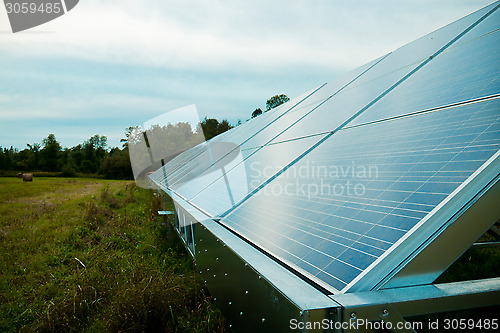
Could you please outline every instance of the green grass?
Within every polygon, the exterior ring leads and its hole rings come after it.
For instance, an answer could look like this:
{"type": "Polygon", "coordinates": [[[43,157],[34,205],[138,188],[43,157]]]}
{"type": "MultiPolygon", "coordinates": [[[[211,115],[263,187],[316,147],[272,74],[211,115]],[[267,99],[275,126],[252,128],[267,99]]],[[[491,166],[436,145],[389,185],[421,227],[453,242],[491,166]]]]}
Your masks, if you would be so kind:
{"type": "Polygon", "coordinates": [[[154,213],[159,204],[151,192],[137,187],[133,182],[77,178],[35,178],[32,183],[23,183],[19,178],[0,178],[0,318],[0,332],[59,332],[63,331],[88,332],[116,331],[187,332],[220,332],[226,330],[221,314],[212,304],[200,280],[193,270],[193,264],[168,222],[154,213]]]}
{"type": "MultiPolygon", "coordinates": [[[[221,313],[214,306],[193,267],[193,263],[168,221],[154,213],[162,204],[151,192],[137,187],[131,181],[112,181],[90,178],[51,178],[35,177],[33,183],[23,183],[21,179],[0,177],[0,306],[0,332],[193,332],[227,332],[221,313]]],[[[438,279],[438,283],[500,276],[500,253],[498,249],[474,249],[468,251],[438,279]]],[[[430,319],[461,318],[491,318],[498,315],[499,307],[426,316],[415,317],[408,319],[426,322],[430,319]]],[[[173,210],[171,203],[160,209],[173,210]]]]}

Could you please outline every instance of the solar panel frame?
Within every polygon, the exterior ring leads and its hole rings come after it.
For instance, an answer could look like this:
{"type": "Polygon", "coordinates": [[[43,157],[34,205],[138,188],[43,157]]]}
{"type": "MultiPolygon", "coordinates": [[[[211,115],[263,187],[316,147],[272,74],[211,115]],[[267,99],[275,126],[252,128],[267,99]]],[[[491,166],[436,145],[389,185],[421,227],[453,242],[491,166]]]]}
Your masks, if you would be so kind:
{"type": "MultiPolygon", "coordinates": [[[[221,219],[220,222],[244,238],[255,243],[265,251],[270,251],[272,255],[278,257],[283,262],[293,267],[312,280],[316,283],[320,284],[325,288],[333,293],[342,292],[347,292],[347,285],[350,283],[345,283],[346,287],[334,287],[336,286],[325,287],[325,285],[307,271],[308,270],[297,268],[298,266],[293,262],[279,254],[279,250],[288,251],[291,249],[280,249],[273,247],[273,244],[266,241],[265,237],[268,237],[275,240],[275,242],[279,239],[273,236],[270,224],[275,223],[283,223],[285,227],[290,221],[299,220],[305,216],[305,208],[301,208],[300,211],[297,207],[294,212],[292,207],[307,206],[307,210],[317,210],[317,212],[323,212],[329,207],[324,205],[316,208],[314,206],[310,208],[312,202],[308,201],[301,203],[289,196],[294,194],[287,195],[283,198],[275,195],[273,200],[273,191],[269,189],[270,196],[259,197],[256,193],[242,206],[236,209],[231,213],[221,219]],[[288,219],[287,216],[286,209],[280,209],[280,200],[285,200],[290,201],[290,205],[292,220],[288,219]],[[243,228],[243,221],[239,221],[244,215],[247,220],[256,221],[251,228],[246,228],[246,231],[239,228],[243,228]],[[264,238],[255,233],[255,230],[259,230],[263,228],[260,225],[267,225],[263,229],[269,230],[265,232],[265,236],[264,238]],[[277,216],[274,217],[273,210],[277,210],[277,216]],[[236,220],[234,220],[234,214],[237,214],[236,220]],[[239,213],[241,209],[244,213],[239,213]]],[[[373,134],[371,135],[370,140],[372,146],[377,146],[378,142],[372,138],[379,137],[379,133],[388,133],[388,125],[401,127],[399,130],[401,131],[405,131],[413,127],[418,124],[423,124],[423,119],[427,119],[427,126],[433,126],[431,127],[441,128],[439,132],[432,132],[432,135],[439,137],[439,141],[433,140],[429,141],[426,137],[422,135],[428,129],[419,130],[410,136],[408,137],[413,139],[420,138],[414,144],[418,144],[423,140],[427,140],[428,144],[421,147],[423,154],[415,156],[420,158],[422,165],[425,165],[431,166],[438,171],[441,165],[434,166],[425,160],[426,155],[436,150],[437,145],[442,146],[441,150],[444,152],[448,151],[446,156],[448,161],[452,161],[458,157],[456,156],[463,156],[458,153],[468,152],[467,144],[465,145],[458,141],[454,145],[447,144],[448,137],[452,138],[455,131],[463,126],[463,124],[469,124],[468,126],[474,130],[474,136],[478,138],[484,133],[486,133],[491,126],[500,126],[500,115],[491,118],[494,111],[498,106],[500,102],[497,98],[492,101],[484,101],[480,104],[485,105],[484,111],[479,112],[477,117],[481,116],[481,127],[477,126],[478,121],[471,121],[472,117],[468,115],[471,107],[476,108],[475,106],[463,105],[438,112],[431,112],[417,116],[405,117],[401,119],[407,123],[406,127],[402,127],[399,123],[402,121],[395,120],[387,121],[374,127],[374,125],[369,126],[375,128],[384,125],[373,134]],[[453,115],[458,120],[454,122],[447,120],[449,116],[446,114],[453,115]]],[[[413,224],[416,224],[420,220],[430,213],[433,208],[440,202],[448,196],[448,195],[453,189],[458,187],[466,178],[471,172],[484,162],[475,162],[476,166],[471,167],[470,172],[464,170],[463,175],[454,180],[454,185],[440,195],[435,203],[429,202],[426,207],[422,206],[419,208],[409,206],[403,198],[395,200],[393,198],[387,199],[383,199],[388,203],[392,201],[393,204],[379,204],[375,207],[383,208],[386,206],[391,212],[391,216],[401,214],[404,216],[406,215],[405,220],[400,221],[407,224],[411,214],[415,216],[413,219],[413,224]],[[397,211],[401,209],[401,213],[397,211]],[[415,215],[417,213],[420,215],[415,215]]],[[[351,129],[345,129],[332,136],[325,142],[316,149],[318,150],[310,153],[311,154],[315,154],[311,161],[322,162],[316,158],[323,155],[325,151],[329,151],[334,148],[333,144],[338,147],[340,143],[338,142],[341,134],[345,136],[344,133],[348,133],[349,135],[343,140],[350,143],[352,145],[357,146],[360,144],[356,141],[352,141],[352,138],[358,137],[360,130],[364,130],[365,133],[367,129],[353,128],[358,131],[356,133],[349,134],[353,130],[351,129]],[[327,142],[329,146],[326,146],[327,142]]],[[[436,176],[431,175],[425,176],[426,171],[424,168],[422,176],[414,179],[416,183],[421,189],[422,193],[416,193],[411,195],[411,191],[404,196],[410,199],[417,194],[421,196],[418,200],[412,199],[411,203],[422,201],[422,199],[428,200],[433,197],[424,193],[430,191],[424,188],[428,183],[431,180],[436,176]]],[[[406,164],[407,166],[404,172],[406,173],[413,168],[419,167],[419,160],[412,156],[408,160],[404,160],[405,156],[401,154],[401,158],[396,155],[395,158],[400,163],[406,164]]],[[[288,185],[287,181],[289,177],[285,174],[268,183],[267,186],[271,188],[286,188],[288,185]],[[276,182],[278,180],[282,179],[280,182],[276,182]]],[[[492,155],[500,149],[500,136],[496,136],[491,143],[487,153],[484,158],[492,155]]],[[[352,206],[354,203],[354,211],[359,211],[363,212],[365,210],[364,206],[370,202],[364,203],[355,197],[350,197],[348,198],[352,206]]],[[[383,136],[379,139],[391,145],[397,146],[403,144],[406,140],[402,137],[392,145],[393,140],[386,140],[383,136]]],[[[283,235],[284,239],[288,239],[288,242],[298,241],[299,243],[303,243],[298,237],[302,235],[296,233],[294,237],[283,235]]],[[[308,156],[297,162],[296,167],[299,169],[312,159],[307,160],[308,156]]],[[[405,235],[410,228],[406,228],[392,238],[392,235],[390,239],[399,239],[405,235]]],[[[345,156],[342,152],[342,148],[338,148],[331,153],[335,160],[335,156],[345,156]]],[[[373,221],[373,216],[376,212],[372,209],[371,205],[370,216],[370,220],[376,227],[377,223],[373,221]]],[[[394,175],[393,169],[391,168],[389,180],[392,182],[391,178],[397,179],[401,175],[394,175]]],[[[315,184],[319,181],[313,178],[308,178],[304,181],[315,184]]],[[[370,145],[364,149],[358,149],[358,153],[363,153],[366,151],[371,151],[370,145]]],[[[390,249],[388,245],[381,248],[384,253],[390,249]]],[[[316,223],[321,222],[320,218],[316,216],[313,220],[316,223]]],[[[368,242],[363,246],[373,246],[373,242],[368,242]]],[[[378,151],[385,151],[385,146],[381,146],[378,151]]],[[[414,171],[410,173],[411,177],[415,177],[416,172],[414,171]]],[[[358,273],[363,271],[367,268],[362,266],[358,273]]],[[[477,148],[472,148],[476,155],[478,154],[477,148]]],[[[376,151],[371,154],[376,157],[379,152],[376,151]]],[[[381,214],[382,218],[386,212],[381,209],[381,214]]],[[[314,241],[310,241],[308,246],[313,246],[314,241]]],[[[388,230],[384,230],[385,236],[388,236],[388,230]]],[[[381,196],[375,196],[377,200],[381,200],[381,196]]],[[[304,259],[299,256],[297,258],[302,261],[304,259]]],[[[356,251],[360,250],[360,246],[356,246],[357,250],[356,251]]],[[[361,219],[360,222],[367,223],[362,221],[370,221],[361,219]]],[[[346,231],[351,230],[343,228],[342,231],[346,231]]],[[[363,227],[358,232],[362,234],[363,227]]],[[[351,159],[350,155],[344,158],[351,159]]],[[[293,174],[290,182],[293,183],[293,174]]],[[[451,181],[445,179],[445,183],[451,181]]],[[[399,229],[399,226],[395,225],[393,226],[399,229]]],[[[479,142],[476,144],[480,145],[483,143],[479,142]]],[[[368,197],[371,202],[373,198],[368,197]]],[[[363,254],[358,251],[359,256],[363,254]]],[[[329,166],[332,163],[326,162],[329,166]]],[[[350,145],[345,149],[350,149],[350,145]]],[[[401,150],[401,152],[406,152],[406,150],[401,150]]],[[[368,191],[371,186],[367,186],[368,191]]],[[[265,191],[265,187],[260,191],[265,191]]],[[[398,193],[393,191],[388,193],[398,193]]],[[[389,245],[393,244],[392,240],[389,244],[389,245]]],[[[357,219],[360,218],[358,213],[357,219]]],[[[306,229],[302,230],[307,233],[306,229]]],[[[452,168],[452,170],[456,170],[456,168],[452,168]]],[[[384,178],[382,174],[380,178],[384,178]]],[[[366,252],[365,248],[362,252],[366,252]]],[[[347,281],[343,279],[339,281],[347,281]]],[[[337,201],[342,199],[343,198],[337,199],[337,201]]],[[[363,164],[360,160],[358,162],[363,164]]],[[[380,239],[377,241],[384,241],[380,239]]],[[[432,139],[432,136],[428,137],[432,139]]],[[[443,173],[447,173],[444,170],[443,173]]],[[[337,216],[343,216],[342,214],[337,216]]],[[[352,245],[346,245],[350,247],[352,245]]],[[[354,179],[356,181],[360,181],[355,179],[354,179]]],[[[442,186],[441,181],[440,186],[442,186]]],[[[334,200],[335,196],[333,196],[334,200]]]]}
{"type": "MultiPolygon", "coordinates": [[[[382,256],[373,263],[359,276],[350,283],[342,292],[355,292],[361,290],[370,290],[379,289],[401,270],[409,262],[414,258],[416,253],[440,235],[446,227],[453,223],[454,219],[459,211],[476,200],[478,194],[485,191],[500,180],[500,176],[498,172],[500,169],[500,149],[478,169],[463,183],[416,225],[410,231],[382,256]],[[393,267],[389,269],[386,267],[393,267]]],[[[432,281],[427,281],[427,283],[432,283],[432,281]]]]}
{"type": "MultiPolygon", "coordinates": [[[[428,242],[436,236],[436,224],[446,222],[441,228],[452,220],[453,214],[467,205],[470,199],[486,188],[489,183],[498,181],[499,160],[498,151],[464,182],[442,201],[442,197],[436,198],[434,203],[430,206],[437,204],[432,211],[423,218],[400,239],[343,288],[336,289],[324,284],[321,280],[315,282],[333,292],[347,292],[376,289],[380,287],[399,271],[406,261],[411,260],[416,245],[428,242]]],[[[366,114],[380,103],[396,89],[404,85],[407,79],[420,72],[428,63],[433,64],[434,59],[440,59],[442,53],[468,33],[472,31],[484,20],[497,10],[500,5],[495,3],[467,17],[460,22],[472,22],[468,27],[465,23],[465,29],[432,54],[428,58],[422,57],[420,53],[415,56],[415,62],[411,62],[412,69],[405,75],[403,69],[401,78],[379,94],[367,104],[334,129],[322,133],[321,139],[307,149],[271,177],[250,192],[237,203],[220,213],[208,212],[201,204],[190,200],[190,204],[212,217],[221,216],[223,225],[225,218],[229,216],[242,205],[280,176],[296,163],[302,161],[309,153],[322,145],[328,140],[336,137],[336,132],[374,124],[384,121],[394,121],[394,119],[376,119],[365,122],[356,122],[357,117],[366,114]],[[418,62],[419,56],[422,62],[418,62]]],[[[461,107],[460,103],[482,103],[486,100],[465,100],[455,105],[440,105],[430,107],[435,109],[418,109],[405,116],[418,116],[422,113],[439,112],[444,107],[461,107]]],[[[253,146],[257,151],[268,145],[280,142],[275,138],[268,142],[253,146]]],[[[288,138],[282,138],[284,143],[301,138],[293,135],[288,138]]],[[[357,88],[356,83],[362,84],[370,81],[363,81],[364,78],[352,85],[352,89],[357,88]]],[[[232,134],[231,132],[216,139],[222,141],[232,134]]],[[[187,164],[178,164],[172,168],[178,170],[187,164]]],[[[399,118],[403,114],[389,115],[389,118],[399,118]]],[[[479,97],[488,99],[497,98],[497,95],[479,97]]],[[[421,164],[418,168],[424,168],[418,172],[425,172],[426,165],[421,164]]],[[[193,198],[205,192],[209,185],[197,194],[193,198]]],[[[469,137],[465,135],[458,139],[467,141],[469,137]]],[[[296,269],[307,276],[308,273],[300,269],[296,269]]],[[[296,123],[305,118],[296,118],[296,123]]],[[[176,192],[183,199],[189,199],[176,192]]],[[[189,158],[185,158],[186,163],[190,163],[189,158]]],[[[434,199],[428,194],[426,199],[434,199]]],[[[293,268],[294,263],[286,263],[293,268]]],[[[390,53],[387,59],[394,54],[390,53]]],[[[414,177],[419,177],[417,172],[414,177]]]]}
{"type": "Polygon", "coordinates": [[[497,26],[500,19],[500,11],[495,11],[486,18],[442,53],[413,75],[412,79],[404,82],[398,87],[398,91],[403,97],[388,103],[388,99],[382,99],[376,104],[377,112],[364,113],[351,122],[348,126],[356,126],[380,120],[403,115],[413,113],[483,98],[490,98],[499,92],[498,87],[495,83],[495,69],[500,67],[500,43],[500,31],[497,26]],[[412,92],[418,89],[420,95],[425,94],[427,99],[422,99],[412,92]],[[444,78],[453,77],[453,83],[444,78]],[[481,50],[480,54],[474,50],[481,50]]]}

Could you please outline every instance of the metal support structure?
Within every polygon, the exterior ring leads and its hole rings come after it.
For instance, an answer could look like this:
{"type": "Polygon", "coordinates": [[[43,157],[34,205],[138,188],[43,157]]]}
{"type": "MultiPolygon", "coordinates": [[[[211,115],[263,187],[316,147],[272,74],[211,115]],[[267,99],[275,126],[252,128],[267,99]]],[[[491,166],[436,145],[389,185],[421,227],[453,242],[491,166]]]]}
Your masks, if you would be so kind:
{"type": "Polygon", "coordinates": [[[500,241],[492,241],[490,242],[477,242],[473,244],[471,248],[475,249],[492,248],[496,248],[500,247],[500,241]]]}
{"type": "Polygon", "coordinates": [[[495,248],[500,247],[500,221],[497,221],[495,224],[488,229],[487,234],[493,237],[495,239],[492,241],[484,241],[476,242],[470,247],[476,249],[491,248],[495,248]]]}
{"type": "Polygon", "coordinates": [[[500,222],[497,221],[488,231],[489,234],[493,236],[496,240],[500,240],[500,230],[499,225],[500,227],[500,222]]]}
{"type": "Polygon", "coordinates": [[[331,296],[336,302],[342,305],[342,310],[335,320],[347,323],[343,332],[368,332],[381,327],[396,332],[412,332],[414,327],[402,318],[406,317],[452,311],[456,311],[474,308],[500,305],[500,278],[440,284],[388,289],[384,290],[352,293],[331,296]],[[381,320],[385,324],[380,324],[381,320]]]}
{"type": "Polygon", "coordinates": [[[173,211],[158,211],[158,215],[173,215],[176,213],[173,211]]]}
{"type": "Polygon", "coordinates": [[[378,317],[385,323],[392,328],[391,331],[396,332],[406,332],[411,333],[411,332],[415,333],[416,331],[404,319],[390,304],[386,304],[383,309],[379,312],[378,317]],[[402,327],[398,327],[399,324],[402,327]]]}

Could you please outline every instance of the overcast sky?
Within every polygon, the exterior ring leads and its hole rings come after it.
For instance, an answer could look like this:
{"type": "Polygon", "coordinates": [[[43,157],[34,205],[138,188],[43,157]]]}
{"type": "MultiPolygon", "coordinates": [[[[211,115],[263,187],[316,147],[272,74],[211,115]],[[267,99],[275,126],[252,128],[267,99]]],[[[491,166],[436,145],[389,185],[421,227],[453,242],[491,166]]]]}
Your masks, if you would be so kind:
{"type": "Polygon", "coordinates": [[[195,103],[200,116],[227,120],[235,124],[239,118],[244,122],[258,106],[264,110],[266,99],[281,92],[292,98],[437,29],[493,2],[480,0],[376,0],[266,0],[239,1],[235,0],[158,0],[142,1],[120,0],[81,0],[75,8],[58,19],[23,32],[12,34],[4,6],[0,8],[0,146],[22,149],[29,143],[41,142],[49,133],[54,133],[64,147],[70,147],[82,142],[95,134],[106,135],[110,146],[119,146],[126,127],[139,124],[162,113],[195,103]]]}

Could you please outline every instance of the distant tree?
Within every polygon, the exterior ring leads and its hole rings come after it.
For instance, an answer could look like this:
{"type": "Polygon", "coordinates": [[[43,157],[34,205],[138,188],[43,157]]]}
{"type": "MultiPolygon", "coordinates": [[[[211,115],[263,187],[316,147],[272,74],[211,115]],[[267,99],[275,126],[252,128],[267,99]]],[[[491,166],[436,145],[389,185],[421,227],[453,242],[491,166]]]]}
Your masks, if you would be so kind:
{"type": "Polygon", "coordinates": [[[28,162],[29,170],[38,170],[40,166],[40,151],[41,145],[38,143],[35,143],[31,144],[27,144],[28,147],[30,152],[30,156],[28,162]]]}
{"type": "Polygon", "coordinates": [[[71,148],[66,150],[67,158],[65,159],[65,163],[71,163],[72,167],[77,171],[81,171],[80,167],[84,159],[84,154],[82,146],[82,144],[79,144],[71,148]]]}
{"type": "Polygon", "coordinates": [[[91,160],[86,159],[84,160],[83,160],[80,166],[80,170],[85,173],[94,173],[96,166],[96,164],[91,160]]]}
{"type": "Polygon", "coordinates": [[[0,145],[0,170],[5,170],[5,162],[6,156],[2,147],[0,145]]]}
{"type": "Polygon", "coordinates": [[[77,175],[76,171],[71,163],[67,163],[62,167],[61,172],[62,172],[61,175],[65,177],[74,177],[77,175]]]}
{"type": "Polygon", "coordinates": [[[220,123],[217,119],[209,118],[205,117],[203,121],[201,123],[200,121],[200,126],[204,134],[206,140],[208,140],[232,128],[233,126],[226,120],[222,120],[220,123]]]}
{"type": "Polygon", "coordinates": [[[135,140],[129,140],[129,149],[133,154],[134,165],[135,163],[143,160],[147,165],[150,160],[149,154],[139,147],[144,147],[144,142],[147,136],[147,142],[152,150],[153,156],[159,157],[165,161],[169,160],[180,153],[195,146],[203,141],[203,136],[202,132],[193,132],[192,125],[188,122],[179,122],[175,124],[170,123],[166,126],[156,125],[150,126],[146,131],[146,137],[140,132],[129,137],[135,140]]]}
{"type": "Polygon", "coordinates": [[[105,178],[110,179],[133,179],[133,174],[130,161],[129,152],[127,148],[121,150],[117,148],[113,148],[110,152],[110,156],[103,161],[99,169],[99,174],[103,174],[105,178]]]}
{"type": "Polygon", "coordinates": [[[95,173],[98,169],[103,159],[106,157],[107,153],[106,149],[107,143],[107,136],[100,136],[96,134],[89,139],[84,142],[82,147],[83,159],[80,165],[81,170],[86,173],[95,173]]]}
{"type": "Polygon", "coordinates": [[[40,151],[41,157],[41,161],[42,167],[44,171],[58,171],[59,162],[59,158],[61,150],[61,145],[56,139],[55,134],[49,134],[47,138],[43,139],[42,143],[44,148],[40,151]]]}
{"type": "Polygon", "coordinates": [[[125,135],[126,137],[121,139],[120,142],[122,142],[122,148],[127,148],[128,146],[128,142],[130,135],[134,133],[139,127],[140,126],[129,126],[125,131],[125,135]]]}
{"type": "Polygon", "coordinates": [[[206,140],[208,140],[214,137],[218,134],[218,127],[219,123],[217,119],[209,118],[205,117],[203,121],[200,124],[204,134],[206,140]]]}
{"type": "Polygon", "coordinates": [[[266,105],[266,111],[268,111],[290,100],[290,98],[284,94],[279,94],[281,95],[276,95],[267,100],[266,105]]]}
{"type": "Polygon", "coordinates": [[[30,151],[27,149],[23,149],[16,154],[15,158],[16,162],[15,165],[15,169],[22,171],[26,171],[30,169],[29,162],[30,158],[31,160],[30,151]]]}
{"type": "Polygon", "coordinates": [[[84,142],[84,146],[89,145],[94,149],[97,150],[105,150],[107,145],[107,137],[105,136],[101,136],[96,134],[86,141],[84,142]]]}
{"type": "Polygon", "coordinates": [[[6,170],[14,170],[14,162],[16,158],[18,151],[11,146],[9,149],[5,148],[4,148],[3,152],[4,156],[3,161],[3,169],[6,170]]]}
{"type": "Polygon", "coordinates": [[[228,121],[224,119],[218,124],[217,129],[217,135],[220,134],[221,134],[229,130],[234,127],[228,122],[228,121]]]}
{"type": "MultiPolygon", "coordinates": [[[[126,179],[133,178],[129,154],[129,144],[142,146],[145,141],[145,137],[139,127],[129,126],[125,132],[126,139],[121,139],[123,150],[115,147],[108,152],[106,136],[95,135],[82,143],[70,148],[62,148],[54,134],[50,134],[39,143],[27,144],[27,148],[20,151],[12,147],[9,149],[0,147],[0,170],[38,171],[61,172],[66,176],[72,176],[79,172],[104,174],[107,178],[126,179]]],[[[165,157],[165,162],[182,152],[194,146],[200,142],[200,136],[204,135],[207,140],[234,127],[226,119],[220,122],[216,119],[206,118],[199,124],[194,132],[191,124],[181,122],[174,125],[160,126],[148,129],[147,133],[155,138],[155,142],[161,142],[160,148],[155,145],[155,153],[163,153],[157,149],[164,149],[171,154],[165,157]]],[[[144,153],[144,158],[150,161],[148,151],[137,149],[134,154],[144,153]]]]}
{"type": "Polygon", "coordinates": [[[262,114],[264,112],[259,108],[255,109],[252,113],[251,118],[254,118],[262,114]]]}

